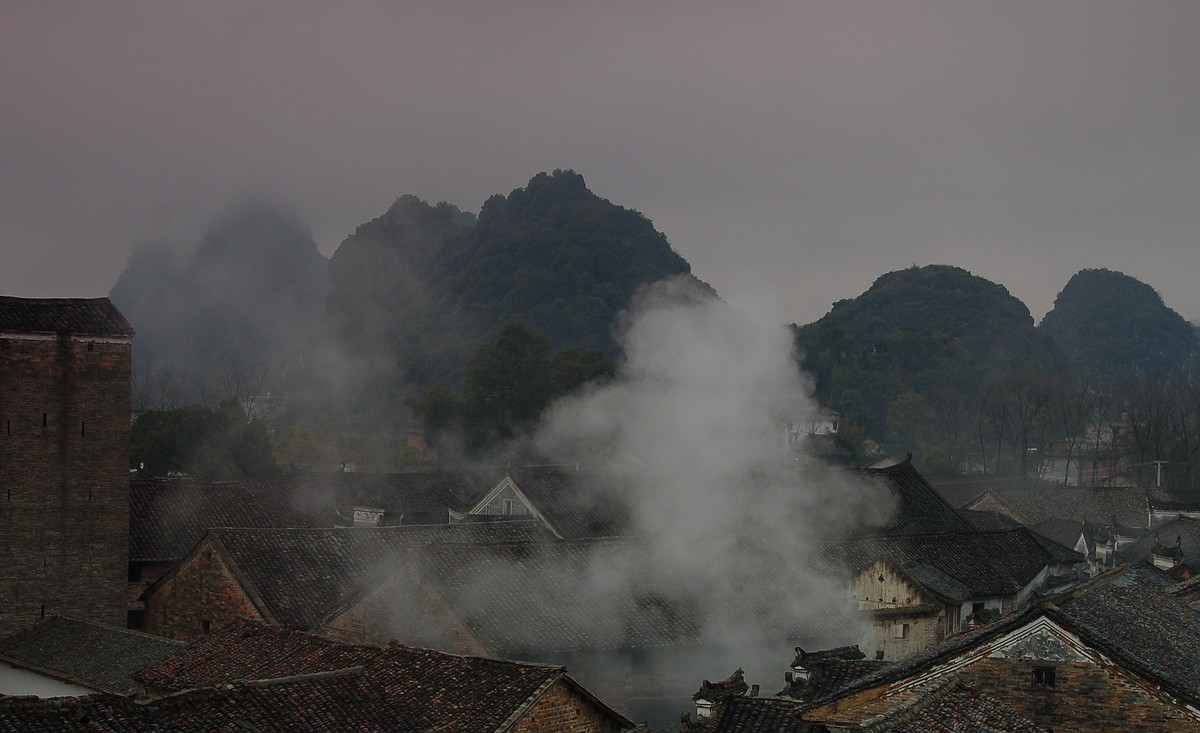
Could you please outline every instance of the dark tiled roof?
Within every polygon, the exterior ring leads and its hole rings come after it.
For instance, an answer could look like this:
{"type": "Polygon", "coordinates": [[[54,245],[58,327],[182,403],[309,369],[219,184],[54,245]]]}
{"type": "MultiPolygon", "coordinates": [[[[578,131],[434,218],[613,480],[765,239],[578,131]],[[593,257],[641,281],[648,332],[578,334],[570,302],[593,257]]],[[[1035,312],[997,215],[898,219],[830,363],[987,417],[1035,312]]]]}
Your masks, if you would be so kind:
{"type": "Polygon", "coordinates": [[[882,482],[889,490],[896,502],[895,510],[889,522],[883,527],[866,528],[862,534],[880,534],[884,535],[971,531],[973,527],[944,499],[936,491],[912,465],[909,460],[894,465],[877,469],[859,469],[857,473],[870,479],[882,482]]]}
{"type": "Polygon", "coordinates": [[[980,531],[992,531],[1012,529],[1022,525],[1011,518],[994,511],[980,511],[965,509],[959,509],[959,514],[975,528],[980,531]]]}
{"type": "MultiPolygon", "coordinates": [[[[1055,558],[1032,533],[1024,528],[1000,532],[969,532],[928,534],[843,540],[826,546],[825,554],[835,565],[857,574],[879,559],[891,559],[919,582],[950,599],[964,600],[968,597],[1006,596],[1018,592],[1037,576],[1055,558]]],[[[1066,551],[1079,563],[1085,559],[1072,551],[1066,551]]]]}
{"type": "Polygon", "coordinates": [[[791,666],[793,670],[804,669],[810,672],[808,680],[794,674],[792,681],[778,694],[782,697],[808,701],[824,698],[853,681],[873,672],[891,663],[880,660],[868,660],[858,647],[853,646],[815,652],[806,652],[797,646],[797,654],[791,666]]]}
{"type": "Polygon", "coordinates": [[[1057,544],[1070,548],[1074,547],[1085,530],[1086,524],[1080,520],[1057,518],[1052,518],[1038,523],[1031,527],[1037,534],[1048,539],[1057,544]]]}
{"type": "Polygon", "coordinates": [[[750,688],[744,678],[744,670],[739,667],[727,679],[716,682],[712,682],[706,679],[702,683],[700,688],[692,697],[693,701],[703,700],[715,703],[732,696],[745,694],[750,688]]]}
{"type": "Polygon", "coordinates": [[[1094,583],[1047,600],[1054,603],[1052,618],[1060,619],[1088,643],[1121,660],[1128,666],[1195,703],[1200,700],[1200,612],[1190,607],[1183,598],[1169,592],[1176,582],[1152,566],[1139,565],[1126,567],[1100,577],[1094,583]]]}
{"type": "Polygon", "coordinates": [[[495,476],[469,470],[447,470],[384,474],[339,473],[325,479],[329,487],[329,495],[336,497],[339,513],[344,519],[355,505],[376,507],[384,510],[383,523],[388,525],[421,523],[419,519],[436,514],[445,514],[447,510],[464,511],[469,508],[474,498],[497,482],[495,476]]]}
{"type": "Polygon", "coordinates": [[[509,469],[507,474],[564,539],[580,539],[619,536],[629,531],[632,510],[611,484],[599,474],[570,467],[556,468],[539,468],[509,469]]]}
{"type": "Polygon", "coordinates": [[[175,691],[219,685],[234,680],[262,680],[335,671],[371,663],[384,653],[377,647],[346,644],[309,633],[256,623],[245,622],[226,627],[175,650],[172,654],[140,670],[134,676],[140,682],[157,691],[175,691]]]}
{"type": "Polygon", "coordinates": [[[1049,482],[1043,482],[1029,477],[1019,476],[1005,476],[990,474],[973,474],[957,477],[944,477],[929,479],[932,486],[955,507],[963,507],[986,492],[997,490],[1044,490],[1049,486],[1049,482]]]}
{"type": "Polygon", "coordinates": [[[1161,512],[1200,512],[1200,491],[1174,491],[1152,490],[1147,493],[1147,499],[1150,509],[1161,512]]]}
{"type": "Polygon", "coordinates": [[[449,554],[463,553],[468,545],[484,542],[525,541],[543,536],[538,525],[530,520],[480,524],[420,525],[378,528],[294,529],[214,529],[210,536],[251,585],[249,589],[277,623],[292,628],[317,630],[335,612],[348,606],[396,571],[399,561],[420,545],[452,545],[449,554]]]}
{"type": "Polygon", "coordinates": [[[1148,522],[1148,507],[1144,491],[1139,488],[1096,488],[1058,487],[1039,489],[998,489],[989,491],[978,497],[964,508],[971,509],[1007,510],[1019,521],[1026,524],[1037,524],[1052,518],[1061,518],[1093,522],[1110,522],[1115,518],[1119,523],[1132,527],[1146,527],[1148,522]]]}
{"type": "Polygon", "coordinates": [[[121,695],[134,695],[137,691],[137,686],[131,675],[139,669],[155,663],[180,649],[182,643],[124,629],[69,618],[53,616],[38,624],[0,640],[0,660],[89,688],[121,695]]]}
{"type": "Polygon", "coordinates": [[[1007,705],[977,690],[951,678],[947,684],[920,691],[916,697],[881,713],[864,722],[864,726],[873,733],[987,733],[1048,733],[1045,729],[1007,705]]]}
{"type": "Polygon", "coordinates": [[[754,698],[739,696],[729,698],[720,704],[702,730],[706,733],[809,733],[817,728],[803,720],[804,705],[796,701],[778,698],[754,698]]]}
{"type": "Polygon", "coordinates": [[[410,733],[426,730],[416,721],[398,717],[388,719],[389,709],[385,691],[356,670],[336,674],[266,683],[237,683],[223,687],[191,691],[145,705],[136,705],[109,695],[96,695],[79,698],[21,699],[0,699],[0,731],[18,733],[143,733],[151,731],[178,733],[237,733],[242,731],[314,733],[385,730],[410,733]]]}
{"type": "Polygon", "coordinates": [[[220,527],[296,528],[332,526],[334,521],[332,497],[307,481],[288,478],[265,480],[220,480],[156,478],[138,474],[130,480],[130,561],[179,560],[187,554],[209,528],[220,527]]]}
{"type": "MultiPolygon", "coordinates": [[[[562,680],[627,728],[633,725],[594,698],[556,666],[512,662],[442,653],[393,643],[383,648],[342,644],[316,636],[258,624],[247,624],[226,629],[191,645],[142,675],[147,683],[161,689],[183,689],[195,684],[213,685],[248,678],[265,679],[284,675],[313,674],[351,668],[361,669],[359,686],[371,688],[375,699],[366,706],[376,726],[392,718],[409,726],[400,730],[492,731],[501,729],[506,721],[525,710],[549,685],[562,680]]],[[[336,730],[357,729],[345,724],[336,730]]]]}
{"type": "Polygon", "coordinates": [[[384,510],[383,525],[446,523],[449,509],[464,509],[485,481],[467,470],[395,474],[368,474],[346,473],[285,477],[264,480],[248,479],[224,480],[156,478],[140,474],[131,479],[130,559],[136,561],[181,559],[211,527],[269,528],[327,528],[350,523],[354,506],[370,506],[384,510]]]}
{"type": "Polygon", "coordinates": [[[1200,563],[1200,519],[1180,516],[1155,528],[1146,536],[1128,545],[1121,547],[1117,554],[1119,560],[1124,562],[1151,561],[1155,553],[1165,551],[1180,561],[1191,563],[1200,563]],[[1180,546],[1175,547],[1177,540],[1180,546]]]}
{"type": "Polygon", "coordinates": [[[130,324],[115,306],[106,298],[76,299],[37,299],[0,296],[0,332],[55,333],[68,333],[113,336],[131,336],[134,332],[130,324]]]}

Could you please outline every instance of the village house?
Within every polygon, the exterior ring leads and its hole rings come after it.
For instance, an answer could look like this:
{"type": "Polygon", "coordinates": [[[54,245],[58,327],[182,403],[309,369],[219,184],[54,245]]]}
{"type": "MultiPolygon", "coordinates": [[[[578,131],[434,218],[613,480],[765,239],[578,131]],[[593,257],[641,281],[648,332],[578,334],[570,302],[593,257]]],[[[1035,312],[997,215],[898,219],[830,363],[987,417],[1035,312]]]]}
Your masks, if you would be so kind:
{"type": "Polygon", "coordinates": [[[872,634],[864,643],[882,659],[892,660],[915,654],[945,639],[1020,608],[1036,593],[1045,591],[1052,579],[1073,575],[1082,580],[1085,558],[1072,550],[1050,543],[1025,528],[1002,531],[942,533],[864,538],[833,543],[825,549],[828,560],[848,574],[848,595],[871,620],[872,634]]]}
{"type": "MultiPolygon", "coordinates": [[[[1093,731],[1194,731],[1200,727],[1200,675],[1193,661],[1200,655],[1200,611],[1195,608],[1200,586],[1195,578],[1181,584],[1151,565],[1121,566],[1066,592],[1039,599],[1021,611],[949,640],[912,658],[829,680],[813,695],[792,683],[778,699],[732,695],[713,707],[711,716],[691,726],[706,733],[776,733],[780,731],[816,733],[856,730],[889,731],[1035,731],[1061,733],[1089,733],[1093,731]]],[[[840,649],[831,657],[854,657],[840,649]]]]}
{"type": "Polygon", "coordinates": [[[51,700],[20,698],[0,699],[0,731],[102,731],[130,733],[152,730],[190,731],[243,730],[270,732],[353,730],[416,732],[434,730],[509,733],[614,733],[634,727],[634,723],[588,691],[561,667],[456,655],[392,644],[382,647],[348,645],[294,631],[261,625],[243,624],[217,632],[162,659],[137,675],[144,688],[155,691],[150,701],[136,704],[113,694],[51,700]]]}
{"type": "Polygon", "coordinates": [[[5,555],[0,567],[0,634],[6,634],[55,614],[111,624],[125,623],[129,517],[129,483],[128,470],[132,327],[108,299],[33,299],[0,297],[0,545],[5,555]]]}
{"type": "Polygon", "coordinates": [[[836,730],[896,707],[936,685],[955,680],[989,695],[1042,727],[1056,731],[1134,730],[1193,731],[1200,725],[1200,678],[1193,661],[1200,652],[1200,614],[1170,592],[1176,582],[1156,568],[1143,565],[1118,568],[1068,592],[1039,600],[1022,611],[860,679],[806,709],[804,718],[836,730]]]}
{"type": "Polygon", "coordinates": [[[130,478],[129,583],[128,627],[141,628],[144,623],[144,605],[140,598],[148,586],[187,555],[212,527],[271,528],[305,528],[364,527],[449,523],[451,513],[472,501],[491,484],[479,474],[466,471],[425,471],[393,474],[367,474],[339,473],[259,479],[201,479],[181,477],[155,477],[139,472],[130,478]]]}

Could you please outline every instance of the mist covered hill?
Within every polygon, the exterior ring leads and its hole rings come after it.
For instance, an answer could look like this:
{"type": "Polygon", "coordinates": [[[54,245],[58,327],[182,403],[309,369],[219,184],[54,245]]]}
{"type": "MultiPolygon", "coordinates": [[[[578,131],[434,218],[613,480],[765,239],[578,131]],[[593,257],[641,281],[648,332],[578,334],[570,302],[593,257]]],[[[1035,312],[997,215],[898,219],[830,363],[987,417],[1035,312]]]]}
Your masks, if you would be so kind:
{"type": "Polygon", "coordinates": [[[577,172],[558,171],[536,175],[526,187],[487,199],[476,219],[447,203],[432,205],[410,196],[399,199],[384,215],[360,227],[338,247],[330,262],[331,293],[322,331],[349,358],[351,370],[369,363],[369,380],[399,368],[398,378],[405,384],[420,384],[434,377],[453,383],[467,354],[480,343],[494,338],[504,324],[518,324],[550,337],[556,346],[596,349],[615,357],[614,331],[620,313],[640,287],[669,276],[690,276],[690,266],[644,216],[594,195],[577,172]]]}
{"type": "Polygon", "coordinates": [[[221,384],[239,381],[255,382],[242,389],[270,389],[284,383],[299,364],[298,353],[316,321],[320,318],[328,291],[327,264],[306,227],[272,205],[260,202],[237,207],[214,224],[191,252],[166,244],[145,246],[132,255],[109,296],[134,326],[135,387],[155,394],[138,396],[154,402],[184,402],[197,399],[197,390],[217,390],[221,384]]]}
{"type": "Polygon", "coordinates": [[[1036,330],[1029,309],[1003,287],[960,268],[944,265],[933,265],[890,272],[879,277],[868,290],[855,298],[836,302],[827,316],[804,326],[794,326],[797,349],[805,369],[815,375],[817,396],[879,439],[885,436],[889,404],[908,391],[928,397],[943,390],[972,395],[988,374],[1014,368],[1051,370],[1063,359],[1052,339],[1036,330]]]}
{"type": "MultiPolygon", "coordinates": [[[[247,378],[241,396],[264,390],[286,391],[310,415],[333,416],[332,430],[396,431],[410,425],[407,400],[432,379],[455,387],[467,356],[512,323],[549,337],[554,348],[594,349],[613,359],[619,356],[615,333],[637,290],[666,277],[681,277],[712,293],[646,217],[593,194],[577,172],[557,171],[535,175],[525,187],[487,199],[477,216],[446,203],[432,204],[403,195],[382,215],[358,227],[327,261],[303,225],[269,205],[245,205],[216,222],[191,253],[163,245],[142,248],[132,256],[110,295],[135,327],[135,392],[149,383],[161,403],[195,401],[193,385],[204,382],[219,398],[231,379],[247,378]],[[154,383],[146,375],[171,376],[154,383]]],[[[1196,334],[1147,284],[1108,270],[1084,270],[1071,279],[1038,329],[1027,307],[1003,287],[955,266],[929,265],[884,274],[862,295],[839,302],[820,320],[792,328],[803,368],[814,376],[817,398],[881,441],[887,437],[889,409],[899,397],[914,394],[931,403],[946,394],[975,395],[990,375],[1012,369],[1058,374],[1067,366],[1130,371],[1187,363],[1198,353],[1196,334]]]]}
{"type": "Polygon", "coordinates": [[[1153,374],[1179,368],[1200,356],[1200,346],[1195,327],[1164,303],[1154,288],[1128,275],[1105,269],[1085,269],[1073,276],[1057,297],[1053,309],[1046,314],[1039,328],[1054,338],[1072,366],[1078,369],[1091,369],[1110,376],[1119,382],[1139,374],[1153,374]]]}

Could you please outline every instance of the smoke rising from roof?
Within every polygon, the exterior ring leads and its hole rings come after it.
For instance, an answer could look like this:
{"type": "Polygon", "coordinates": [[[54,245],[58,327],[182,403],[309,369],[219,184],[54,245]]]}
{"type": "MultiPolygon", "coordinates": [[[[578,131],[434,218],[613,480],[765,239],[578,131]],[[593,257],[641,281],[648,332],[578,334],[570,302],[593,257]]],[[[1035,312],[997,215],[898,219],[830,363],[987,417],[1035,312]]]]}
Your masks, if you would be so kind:
{"type": "MultiPolygon", "coordinates": [[[[654,588],[666,598],[700,599],[705,611],[705,638],[716,641],[825,637],[832,632],[855,641],[861,630],[849,628],[841,584],[823,571],[819,546],[856,526],[885,522],[891,503],[879,488],[791,452],[783,443],[782,423],[805,421],[817,412],[809,381],[797,368],[790,331],[781,327],[764,327],[680,279],[660,282],[641,293],[627,314],[621,336],[625,357],[615,381],[554,405],[538,434],[539,449],[558,460],[596,464],[632,505],[636,533],[646,541],[621,569],[607,556],[604,567],[592,567],[591,578],[607,588],[654,588]]],[[[706,674],[728,673],[719,669],[705,669],[706,674]]],[[[732,664],[746,666],[750,660],[736,659],[732,664]]]]}

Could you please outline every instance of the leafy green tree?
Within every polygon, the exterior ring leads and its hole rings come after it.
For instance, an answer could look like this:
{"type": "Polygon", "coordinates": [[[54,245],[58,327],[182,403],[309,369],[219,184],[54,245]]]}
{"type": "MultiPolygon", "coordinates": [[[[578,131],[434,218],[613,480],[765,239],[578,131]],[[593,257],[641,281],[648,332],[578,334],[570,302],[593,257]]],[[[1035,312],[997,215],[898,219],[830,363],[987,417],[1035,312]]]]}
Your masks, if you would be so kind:
{"type": "Polygon", "coordinates": [[[248,419],[237,401],[223,401],[216,409],[195,405],[166,411],[147,411],[139,414],[131,429],[131,467],[143,467],[151,473],[163,475],[176,472],[207,478],[262,477],[277,476],[280,472],[272,454],[266,430],[258,421],[248,419]]]}

